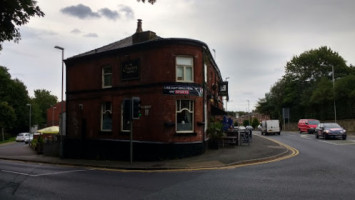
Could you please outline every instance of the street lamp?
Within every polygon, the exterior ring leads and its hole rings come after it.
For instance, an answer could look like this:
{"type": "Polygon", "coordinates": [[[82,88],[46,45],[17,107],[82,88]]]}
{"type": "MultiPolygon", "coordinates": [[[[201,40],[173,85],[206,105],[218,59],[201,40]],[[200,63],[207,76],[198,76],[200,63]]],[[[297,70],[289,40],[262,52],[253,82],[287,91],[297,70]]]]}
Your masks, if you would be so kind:
{"type": "Polygon", "coordinates": [[[29,133],[31,133],[31,104],[27,104],[25,105],[29,106],[30,110],[29,108],[29,133]]]}
{"type": "MultiPolygon", "coordinates": [[[[61,90],[61,102],[63,102],[63,91],[64,77],[63,79],[64,75],[64,48],[59,46],[57,46],[53,47],[62,51],[62,75],[61,90]]],[[[63,107],[61,106],[62,107],[61,112],[63,112],[63,107]]]]}
{"type": "Polygon", "coordinates": [[[335,94],[334,79],[334,67],[332,64],[332,75],[333,89],[333,95],[334,109],[334,117],[335,123],[337,119],[336,118],[336,107],[335,98],[335,94]]]}
{"type": "Polygon", "coordinates": [[[54,111],[56,108],[57,107],[52,107],[52,126],[54,126],[54,111]]]}
{"type": "Polygon", "coordinates": [[[59,46],[57,46],[53,47],[62,51],[62,57],[61,61],[62,65],[62,73],[61,90],[61,105],[60,103],[61,109],[61,126],[59,130],[60,130],[60,155],[62,158],[63,154],[63,123],[63,94],[64,74],[64,48],[59,46]]]}

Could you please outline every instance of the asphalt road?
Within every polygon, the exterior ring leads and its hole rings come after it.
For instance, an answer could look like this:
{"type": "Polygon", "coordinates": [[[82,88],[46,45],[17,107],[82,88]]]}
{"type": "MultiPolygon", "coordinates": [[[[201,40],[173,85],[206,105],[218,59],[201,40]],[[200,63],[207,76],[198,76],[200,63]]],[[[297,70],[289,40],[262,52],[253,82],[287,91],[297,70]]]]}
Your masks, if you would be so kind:
{"type": "Polygon", "coordinates": [[[337,140],[318,140],[312,135],[283,132],[280,136],[265,136],[282,142],[299,150],[299,155],[282,161],[222,170],[209,170],[178,172],[126,172],[65,166],[18,162],[0,160],[0,199],[155,199],[194,199],[221,199],[225,200],[236,199],[355,199],[355,138],[349,137],[347,141],[337,140]]]}

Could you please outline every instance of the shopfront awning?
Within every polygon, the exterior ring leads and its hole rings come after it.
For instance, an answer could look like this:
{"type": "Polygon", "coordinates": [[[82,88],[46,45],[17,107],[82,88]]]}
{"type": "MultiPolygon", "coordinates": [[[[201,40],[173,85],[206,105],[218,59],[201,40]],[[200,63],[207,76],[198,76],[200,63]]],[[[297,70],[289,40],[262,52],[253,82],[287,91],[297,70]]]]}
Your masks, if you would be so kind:
{"type": "Polygon", "coordinates": [[[211,108],[211,115],[216,115],[214,116],[219,115],[226,115],[227,113],[223,110],[217,107],[212,105],[211,108]]]}

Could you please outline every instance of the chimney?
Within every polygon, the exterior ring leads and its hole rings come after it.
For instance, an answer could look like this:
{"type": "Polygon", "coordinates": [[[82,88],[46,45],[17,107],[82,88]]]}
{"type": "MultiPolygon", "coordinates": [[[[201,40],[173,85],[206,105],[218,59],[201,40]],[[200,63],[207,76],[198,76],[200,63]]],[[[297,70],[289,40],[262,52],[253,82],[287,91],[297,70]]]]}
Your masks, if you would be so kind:
{"type": "Polygon", "coordinates": [[[138,33],[143,32],[142,27],[142,20],[140,19],[138,19],[136,33],[138,33]]]}
{"type": "Polygon", "coordinates": [[[143,33],[142,26],[142,20],[140,19],[138,19],[136,34],[135,32],[132,36],[132,40],[133,44],[139,43],[151,40],[158,38],[157,37],[156,33],[151,31],[144,31],[143,33]]]}

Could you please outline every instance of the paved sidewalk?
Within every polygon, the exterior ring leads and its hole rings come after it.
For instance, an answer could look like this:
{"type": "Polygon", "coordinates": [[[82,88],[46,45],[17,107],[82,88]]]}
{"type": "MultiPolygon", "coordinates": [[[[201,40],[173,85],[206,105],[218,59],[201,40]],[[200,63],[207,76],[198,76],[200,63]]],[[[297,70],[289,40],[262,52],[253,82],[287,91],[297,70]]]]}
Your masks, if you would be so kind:
{"type": "Polygon", "coordinates": [[[117,161],[95,160],[71,159],[63,159],[58,157],[54,157],[39,155],[28,146],[22,143],[11,143],[0,145],[0,159],[45,163],[91,167],[115,169],[126,170],[187,170],[206,169],[228,167],[233,166],[237,166],[241,164],[265,161],[274,159],[288,155],[292,153],[290,149],[282,145],[271,140],[273,136],[263,137],[265,136],[254,135],[252,143],[250,145],[244,144],[241,146],[228,146],[215,150],[207,150],[204,154],[197,156],[179,159],[159,161],[144,162],[140,161],[133,161],[132,165],[129,161],[117,161]]]}

